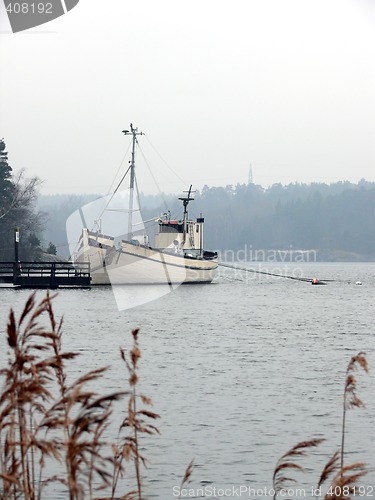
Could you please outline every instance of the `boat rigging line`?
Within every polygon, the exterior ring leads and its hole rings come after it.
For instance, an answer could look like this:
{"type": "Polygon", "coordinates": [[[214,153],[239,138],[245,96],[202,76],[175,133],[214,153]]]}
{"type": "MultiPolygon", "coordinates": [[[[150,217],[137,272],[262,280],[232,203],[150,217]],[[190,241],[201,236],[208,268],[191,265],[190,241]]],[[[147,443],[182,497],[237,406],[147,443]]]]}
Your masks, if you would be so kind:
{"type": "Polygon", "coordinates": [[[150,174],[161,197],[165,206],[166,210],[168,210],[168,205],[162,191],[161,190],[159,185],[145,156],[142,149],[138,143],[138,141],[137,140],[138,149],[141,154],[144,161],[150,174]]]}
{"type": "MultiPolygon", "coordinates": [[[[116,188],[113,192],[105,206],[102,210],[99,216],[95,221],[100,221],[104,213],[108,208],[112,200],[122,184],[127,175],[134,165],[134,152],[132,152],[132,159],[129,166],[124,174],[118,183],[116,188]]],[[[133,140],[138,146],[138,141],[135,135],[144,135],[143,132],[137,132],[137,129],[133,129],[132,124],[130,124],[131,132],[124,130],[123,133],[127,135],[133,134],[133,140]]],[[[121,162],[115,177],[116,178],[121,168],[130,148],[131,142],[130,142],[121,162]]],[[[135,179],[133,178],[135,181],[138,198],[139,198],[138,186],[135,179]]],[[[111,189],[114,183],[115,178],[112,182],[110,189],[111,189]]],[[[129,216],[131,215],[129,210],[129,216]]],[[[107,196],[110,194],[109,192],[107,196]]],[[[134,168],[133,171],[134,173],[134,168]]]]}
{"type": "Polygon", "coordinates": [[[177,173],[166,161],[157,150],[153,145],[149,139],[147,135],[144,136],[151,147],[158,156],[160,159],[166,166],[181,182],[183,186],[189,185],[188,184],[188,182],[180,177],[177,173]]]}
{"type": "MultiPolygon", "coordinates": [[[[125,153],[122,159],[115,175],[113,179],[110,187],[107,193],[107,195],[110,195],[112,192],[113,186],[117,177],[119,173],[128,154],[131,144],[131,142],[129,142],[129,144],[125,153]]],[[[124,176],[121,181],[122,182],[125,176],[124,176]]]]}
{"type": "Polygon", "coordinates": [[[219,267],[223,267],[231,269],[237,270],[264,275],[272,276],[282,278],[311,283],[314,284],[325,284],[330,281],[336,281],[334,280],[318,280],[318,282],[314,282],[315,278],[307,278],[299,277],[288,275],[279,274],[258,270],[251,268],[240,267],[221,263],[218,263],[219,267]]]}
{"type": "Polygon", "coordinates": [[[116,193],[120,187],[124,179],[130,170],[131,169],[131,165],[130,165],[121,179],[116,188],[112,194],[110,198],[103,209],[102,210],[99,216],[96,220],[99,222],[104,213],[108,208],[109,205],[116,193]]]}

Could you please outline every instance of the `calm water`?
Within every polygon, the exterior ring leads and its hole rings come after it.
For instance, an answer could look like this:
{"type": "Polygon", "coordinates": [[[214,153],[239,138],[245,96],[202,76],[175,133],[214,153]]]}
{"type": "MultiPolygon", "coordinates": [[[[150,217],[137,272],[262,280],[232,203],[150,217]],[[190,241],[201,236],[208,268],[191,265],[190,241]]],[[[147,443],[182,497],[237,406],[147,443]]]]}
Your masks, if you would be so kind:
{"type": "MultiPolygon", "coordinates": [[[[175,499],[173,487],[179,485],[187,465],[193,457],[196,464],[190,485],[190,499],[194,492],[205,487],[209,498],[238,498],[238,490],[232,495],[229,490],[242,485],[260,490],[258,494],[243,492],[242,498],[271,498],[261,492],[272,487],[272,475],[277,458],[298,442],[315,437],[326,437],[327,441],[300,462],[308,470],[293,475],[309,499],[311,488],[318,482],[322,468],[340,444],[341,405],[346,366],[351,356],[361,351],[366,351],[370,369],[369,375],[358,372],[358,393],[367,407],[350,410],[348,415],[347,462],[366,461],[375,467],[375,264],[298,264],[305,276],[341,280],[324,286],[316,286],[293,280],[240,275],[228,270],[211,285],[183,286],[163,298],[134,309],[118,312],[111,288],[84,290],[61,290],[55,301],[55,314],[64,316],[64,349],[82,352],[78,363],[73,363],[71,377],[77,376],[85,371],[105,365],[112,366],[102,382],[102,392],[123,389],[126,373],[119,358],[118,347],[131,345],[131,329],[140,326],[142,391],[153,399],[155,411],[162,416],[159,425],[162,435],[145,440],[144,453],[150,462],[144,481],[148,498],[175,499]],[[210,495],[214,487],[226,489],[210,495]],[[353,285],[356,280],[363,281],[362,287],[353,285]]],[[[9,306],[20,310],[30,292],[1,289],[1,325],[5,326],[9,306]]],[[[374,468],[360,484],[375,486],[375,473],[374,468]]],[[[291,273],[294,267],[268,266],[272,273],[278,267],[283,274],[291,273]]],[[[3,334],[0,349],[6,351],[3,334]]],[[[367,490],[368,497],[375,496],[375,491],[367,490]]],[[[116,422],[122,418],[119,409],[116,422]]],[[[65,498],[57,493],[55,498],[65,498]]]]}

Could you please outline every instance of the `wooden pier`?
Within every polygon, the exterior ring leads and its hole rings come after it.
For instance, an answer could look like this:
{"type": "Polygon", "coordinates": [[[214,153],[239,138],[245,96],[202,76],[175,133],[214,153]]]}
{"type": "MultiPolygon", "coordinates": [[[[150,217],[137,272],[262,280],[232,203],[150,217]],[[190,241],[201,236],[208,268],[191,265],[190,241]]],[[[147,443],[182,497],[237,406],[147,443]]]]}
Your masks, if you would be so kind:
{"type": "Polygon", "coordinates": [[[11,284],[14,286],[24,288],[46,288],[55,289],[61,287],[74,287],[87,288],[91,286],[90,263],[82,263],[74,265],[72,262],[0,262],[0,283],[7,284],[11,284]]]}

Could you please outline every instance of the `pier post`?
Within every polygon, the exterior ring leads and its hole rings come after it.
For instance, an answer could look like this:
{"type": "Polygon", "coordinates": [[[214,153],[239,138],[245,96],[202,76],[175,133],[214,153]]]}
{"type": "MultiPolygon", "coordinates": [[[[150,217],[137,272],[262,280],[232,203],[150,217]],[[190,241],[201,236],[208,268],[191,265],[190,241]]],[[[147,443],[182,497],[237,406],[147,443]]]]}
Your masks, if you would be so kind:
{"type": "Polygon", "coordinates": [[[19,253],[18,249],[19,243],[19,229],[20,228],[16,227],[14,232],[15,256],[15,262],[18,263],[19,257],[19,253]]]}
{"type": "Polygon", "coordinates": [[[19,263],[19,240],[20,234],[19,227],[16,227],[14,231],[14,249],[15,259],[13,267],[13,284],[17,284],[17,278],[20,274],[19,263]]]}

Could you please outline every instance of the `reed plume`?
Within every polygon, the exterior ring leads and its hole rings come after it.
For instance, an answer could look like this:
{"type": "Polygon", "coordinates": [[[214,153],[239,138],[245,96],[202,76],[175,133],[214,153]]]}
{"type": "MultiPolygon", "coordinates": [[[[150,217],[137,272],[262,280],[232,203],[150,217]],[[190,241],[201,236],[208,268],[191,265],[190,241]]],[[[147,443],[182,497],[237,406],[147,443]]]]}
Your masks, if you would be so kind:
{"type": "Polygon", "coordinates": [[[330,476],[336,471],[340,468],[338,464],[340,455],[338,451],[336,451],[326,464],[321,474],[318,484],[317,488],[319,489],[323,483],[327,481],[330,476]]]}
{"type": "MultiPolygon", "coordinates": [[[[357,382],[354,374],[358,367],[362,368],[368,374],[368,365],[365,352],[359,352],[357,355],[352,357],[347,368],[344,392],[343,411],[341,434],[341,447],[340,451],[336,451],[326,464],[321,474],[318,484],[318,490],[320,490],[321,485],[333,476],[332,481],[325,496],[325,500],[350,500],[349,494],[355,493],[356,483],[361,478],[367,473],[367,464],[359,462],[344,467],[344,450],[346,427],[346,413],[349,408],[365,406],[357,394],[357,382]]],[[[325,439],[315,439],[297,444],[281,457],[276,466],[273,477],[274,496],[274,500],[279,492],[285,489],[289,482],[296,482],[294,478],[286,476],[284,471],[288,469],[300,470],[302,473],[305,469],[299,464],[292,460],[292,457],[300,456],[306,454],[306,449],[320,444],[325,439]]]]}
{"type": "Polygon", "coordinates": [[[358,367],[362,368],[368,374],[368,365],[366,357],[366,353],[360,351],[357,355],[352,357],[347,367],[345,385],[344,389],[343,404],[342,427],[340,461],[342,471],[344,466],[344,453],[346,426],[346,414],[348,409],[356,407],[363,407],[364,405],[360,398],[357,395],[357,382],[354,375],[358,367]]]}
{"type": "Polygon", "coordinates": [[[119,478],[123,473],[123,460],[132,460],[134,464],[137,484],[137,490],[128,492],[124,498],[131,498],[136,495],[138,500],[142,500],[141,464],[146,467],[146,460],[139,450],[139,442],[140,434],[146,434],[151,435],[160,434],[158,429],[154,424],[149,423],[147,419],[153,421],[161,417],[157,414],[145,408],[139,409],[138,404],[140,402],[148,406],[152,406],[152,400],[148,397],[142,394],[138,395],[137,386],[139,379],[138,371],[139,371],[138,363],[141,356],[138,340],[139,328],[132,330],[133,342],[133,346],[128,355],[123,347],[120,350],[121,357],[126,366],[129,376],[128,381],[130,388],[127,410],[127,414],[120,427],[119,432],[120,436],[124,430],[129,432],[122,438],[119,446],[113,444],[114,458],[114,470],[112,488],[112,498],[114,498],[119,478]]]}
{"type": "Polygon", "coordinates": [[[367,474],[366,465],[367,464],[358,462],[344,467],[340,468],[338,472],[334,477],[332,483],[325,496],[325,500],[350,500],[350,494],[355,494],[356,485],[358,480],[367,474]]]}
{"type": "Polygon", "coordinates": [[[107,368],[92,371],[67,386],[65,362],[74,359],[78,354],[61,351],[62,320],[56,323],[51,304],[52,298],[48,293],[40,303],[36,305],[34,293],[29,297],[18,321],[11,309],[7,329],[7,340],[9,348],[7,366],[0,370],[3,383],[0,399],[0,475],[2,482],[1,500],[15,499],[21,497],[27,500],[36,500],[41,498],[45,484],[58,481],[67,487],[69,500],[80,500],[84,498],[93,498],[94,481],[100,481],[100,487],[110,485],[111,475],[106,471],[111,459],[104,455],[106,443],[101,439],[108,424],[113,402],[124,395],[120,392],[103,396],[87,389],[88,384],[99,379],[107,368]],[[52,459],[65,465],[66,471],[64,476],[44,476],[46,459],[52,459]],[[49,324],[45,327],[39,326],[46,315],[49,324]],[[56,384],[58,388],[58,397],[54,396],[56,384]]]}
{"type": "Polygon", "coordinates": [[[285,475],[287,470],[297,470],[303,472],[305,471],[304,467],[294,461],[295,458],[307,455],[307,451],[311,448],[316,447],[326,439],[320,438],[316,438],[308,441],[304,441],[297,444],[284,454],[278,461],[274,470],[273,479],[274,500],[281,491],[285,491],[289,483],[296,483],[297,481],[292,477],[285,475]]]}
{"type": "Polygon", "coordinates": [[[364,407],[364,402],[357,396],[357,381],[354,375],[358,367],[363,369],[368,374],[368,365],[365,352],[360,352],[352,357],[347,366],[343,399],[343,407],[341,437],[341,447],[340,452],[337,452],[328,463],[322,474],[320,485],[323,481],[322,478],[336,472],[324,500],[350,500],[350,494],[355,493],[356,484],[358,480],[367,474],[367,464],[360,462],[344,466],[345,441],[346,429],[346,418],[348,409],[358,407],[356,408],[364,407]],[[340,466],[338,466],[338,459],[340,456],[340,466]]]}
{"type": "Polygon", "coordinates": [[[50,390],[50,381],[53,377],[53,367],[56,361],[50,350],[49,340],[56,336],[56,325],[50,325],[50,330],[38,326],[38,321],[48,310],[51,298],[48,294],[39,304],[35,305],[35,293],[28,298],[18,322],[12,309],[10,313],[7,327],[7,342],[10,349],[8,352],[7,367],[0,370],[0,376],[4,379],[0,399],[0,474],[3,485],[1,499],[17,498],[20,494],[26,499],[33,500],[40,497],[41,491],[40,477],[47,456],[59,457],[58,450],[52,441],[40,440],[38,435],[39,427],[39,421],[47,412],[47,404],[54,399],[50,390]],[[37,459],[39,463],[40,474],[37,473],[37,459]],[[45,352],[51,356],[44,356],[45,352]]]}
{"type": "Polygon", "coordinates": [[[185,484],[188,484],[190,481],[190,476],[192,475],[194,464],[194,459],[192,459],[185,471],[184,477],[182,479],[180,486],[180,493],[178,499],[180,499],[181,498],[182,490],[185,484]]]}
{"type": "Polygon", "coordinates": [[[9,348],[7,366],[0,371],[3,384],[0,396],[0,476],[2,483],[0,500],[6,500],[22,498],[26,500],[41,500],[44,486],[52,482],[58,482],[65,487],[69,500],[94,499],[96,490],[111,489],[110,499],[114,499],[118,482],[124,471],[123,460],[132,460],[136,471],[137,488],[121,496],[123,500],[133,498],[142,499],[141,464],[146,465],[146,458],[140,453],[139,442],[140,434],[156,434],[160,431],[148,421],[160,416],[140,405],[152,405],[151,398],[138,393],[137,386],[139,380],[138,363],[141,356],[138,340],[139,329],[133,330],[133,346],[128,355],[121,349],[121,357],[127,367],[129,389],[102,396],[92,389],[106,371],[105,367],[90,371],[71,383],[67,381],[66,363],[76,359],[77,353],[62,351],[62,320],[56,321],[52,306],[54,296],[47,295],[40,303],[36,303],[35,293],[29,297],[18,321],[13,310],[10,311],[7,329],[7,341],[9,348]],[[114,402],[128,395],[127,414],[120,427],[121,445],[112,445],[113,454],[106,456],[111,444],[103,438],[109,425],[114,402]],[[46,471],[47,460],[58,462],[64,469],[63,473],[47,476],[46,471]],[[47,317],[47,326],[39,326],[44,323],[47,317]]]}

